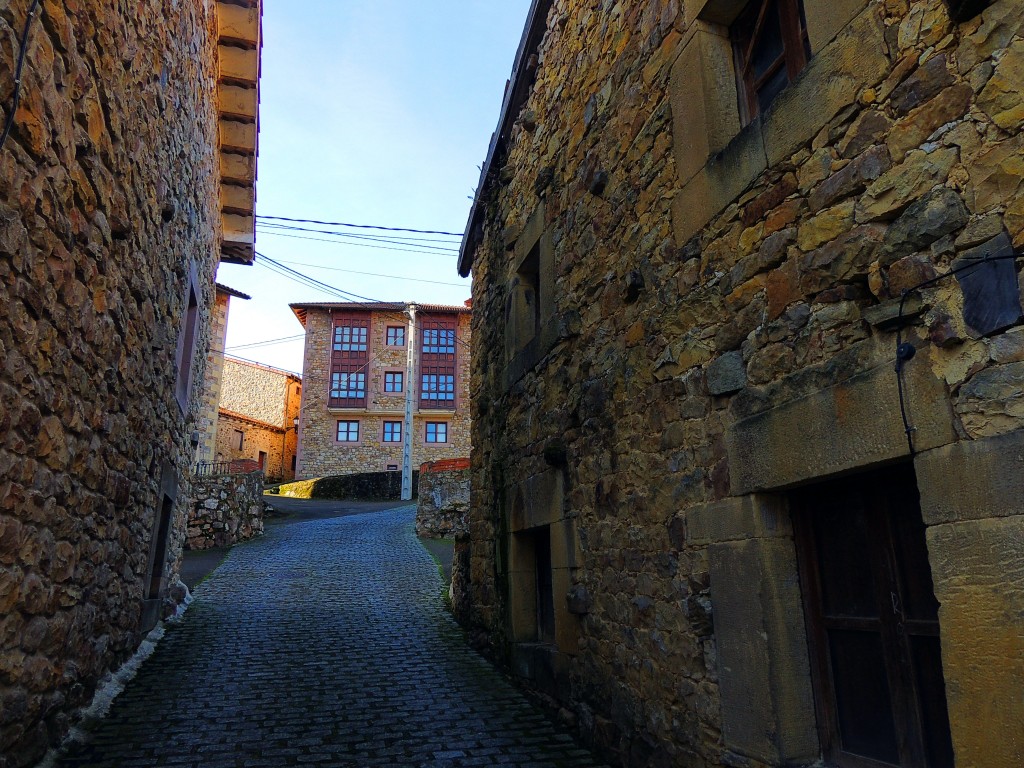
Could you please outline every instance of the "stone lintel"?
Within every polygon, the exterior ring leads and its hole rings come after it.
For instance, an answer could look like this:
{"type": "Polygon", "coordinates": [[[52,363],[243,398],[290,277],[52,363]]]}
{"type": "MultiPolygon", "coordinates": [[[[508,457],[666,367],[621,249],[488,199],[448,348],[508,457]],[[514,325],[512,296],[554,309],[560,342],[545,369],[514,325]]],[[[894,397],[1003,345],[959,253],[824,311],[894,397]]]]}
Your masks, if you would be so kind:
{"type": "Polygon", "coordinates": [[[697,546],[750,539],[771,538],[791,538],[792,527],[787,505],[784,496],[768,494],[752,494],[746,496],[729,498],[692,507],[685,512],[687,544],[697,546]]]}
{"type": "MultiPolygon", "coordinates": [[[[740,495],[759,490],[779,489],[907,457],[910,453],[901,415],[896,376],[890,361],[821,391],[779,405],[730,425],[726,435],[732,494],[740,495]]],[[[944,383],[931,373],[924,354],[906,364],[904,378],[905,403],[917,451],[926,451],[955,441],[954,417],[944,383]]]]}
{"type": "Polygon", "coordinates": [[[514,533],[554,524],[563,518],[564,479],[562,471],[558,469],[551,469],[531,477],[511,489],[512,498],[506,508],[510,510],[509,530],[514,533]]]}
{"type": "Polygon", "coordinates": [[[973,441],[966,440],[918,454],[914,460],[921,497],[922,515],[927,526],[959,521],[1024,515],[1024,429],[997,436],[973,441]]]}

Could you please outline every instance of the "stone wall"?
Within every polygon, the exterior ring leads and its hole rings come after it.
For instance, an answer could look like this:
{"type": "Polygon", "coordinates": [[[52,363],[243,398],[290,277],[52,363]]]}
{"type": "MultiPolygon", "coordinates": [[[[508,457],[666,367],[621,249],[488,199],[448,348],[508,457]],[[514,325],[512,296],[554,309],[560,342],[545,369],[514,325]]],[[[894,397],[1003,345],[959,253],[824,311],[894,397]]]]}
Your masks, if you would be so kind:
{"type": "Polygon", "coordinates": [[[195,457],[196,462],[210,462],[215,460],[217,441],[217,420],[219,396],[223,373],[224,350],[230,299],[230,295],[218,289],[216,293],[211,322],[210,348],[207,354],[205,373],[202,388],[202,402],[197,421],[197,428],[201,434],[195,457]]]}
{"type": "Polygon", "coordinates": [[[263,471],[257,471],[244,474],[228,474],[194,478],[192,485],[192,508],[189,513],[185,546],[190,550],[201,550],[216,547],[227,547],[250,539],[263,533],[264,504],[263,499],[263,471]]]}
{"type": "Polygon", "coordinates": [[[284,427],[292,425],[286,420],[293,401],[297,404],[301,392],[295,389],[301,386],[301,377],[282,370],[259,364],[227,357],[224,362],[224,377],[219,404],[221,408],[243,414],[253,419],[284,427]]]}
{"type": "Polygon", "coordinates": [[[471,531],[472,621],[497,657],[574,711],[583,733],[621,765],[774,765],[818,759],[820,748],[809,691],[808,655],[786,488],[895,461],[915,461],[940,612],[942,659],[958,764],[1013,766],[1023,759],[1014,721],[1024,720],[1020,566],[1024,503],[1003,487],[1019,470],[1015,449],[1023,426],[1019,266],[1003,261],[980,291],[953,277],[910,291],[902,339],[917,348],[902,377],[914,452],[908,447],[894,365],[902,292],[981,255],[1024,245],[1024,172],[1020,165],[1024,39],[1019,1],[999,0],[963,24],[953,23],[942,0],[805,3],[812,54],[809,65],[766,115],[743,128],[737,123],[731,53],[719,27],[704,19],[732,4],[667,0],[597,4],[554,0],[534,61],[519,73],[532,87],[481,189],[479,230],[469,229],[474,286],[473,429],[471,531]],[[542,532],[549,542],[555,609],[553,636],[540,645],[530,597],[542,532]],[[539,326],[520,325],[529,281],[539,280],[539,326]],[[968,466],[980,467],[964,496],[939,493],[968,466]],[[1005,309],[1003,321],[986,322],[984,305],[1005,309]],[[997,596],[992,573],[1007,574],[997,596]],[[722,648],[743,668],[722,663],[722,648]]]}
{"type": "MultiPolygon", "coordinates": [[[[371,313],[370,366],[367,378],[368,409],[362,410],[329,409],[331,312],[325,309],[309,311],[306,317],[306,335],[303,371],[305,390],[303,394],[300,429],[300,449],[296,478],[307,478],[364,472],[386,472],[389,466],[402,466],[402,443],[383,443],[383,421],[404,421],[405,395],[384,393],[384,370],[406,371],[406,349],[389,348],[384,344],[387,326],[406,323],[401,313],[371,313]],[[339,419],[354,419],[360,422],[360,440],[358,444],[342,444],[335,441],[339,419]]],[[[454,411],[415,411],[412,465],[468,455],[470,447],[469,390],[469,363],[470,317],[468,313],[458,314],[456,354],[456,407],[454,411]],[[447,423],[448,444],[428,444],[425,440],[425,426],[428,421],[447,423]]]]}
{"type": "Polygon", "coordinates": [[[468,513],[470,498],[469,459],[457,459],[423,464],[420,469],[416,525],[416,535],[431,538],[454,538],[468,534],[468,513]]]}
{"type": "Polygon", "coordinates": [[[291,472],[290,459],[286,451],[287,443],[285,431],[272,425],[256,421],[240,415],[221,410],[218,415],[218,425],[215,461],[232,461],[242,459],[248,459],[258,462],[260,452],[265,453],[264,472],[269,483],[280,482],[291,472]],[[241,449],[238,442],[238,432],[242,433],[241,449]]]}
{"type": "MultiPolygon", "coordinates": [[[[43,2],[32,30],[14,129],[0,155],[0,428],[0,766],[29,766],[66,733],[75,710],[89,701],[99,680],[131,655],[177,574],[188,505],[188,474],[214,296],[214,272],[220,244],[216,104],[216,23],[212,3],[171,3],[146,0],[131,5],[43,2]],[[178,349],[189,302],[191,277],[196,299],[196,335],[190,369],[192,386],[180,406],[175,393],[178,349]],[[163,518],[166,537],[157,535],[163,518]]],[[[12,0],[0,8],[0,121],[10,106],[17,46],[31,2],[12,0]]]]}
{"type": "MultiPolygon", "coordinates": [[[[402,472],[389,472],[361,473],[327,477],[306,481],[300,481],[297,485],[287,486],[283,495],[303,498],[344,500],[348,499],[385,501],[390,500],[401,500],[402,472]]],[[[414,469],[412,480],[413,495],[415,499],[419,482],[419,471],[414,469]]]]}
{"type": "Polygon", "coordinates": [[[224,362],[224,383],[221,391],[219,419],[230,434],[217,436],[216,453],[224,458],[257,458],[260,450],[268,454],[266,477],[271,482],[294,480],[294,470],[297,451],[297,429],[294,423],[299,414],[301,399],[301,378],[295,374],[268,366],[227,357],[224,362]],[[238,449],[233,431],[237,429],[245,434],[242,449],[238,449]]]}

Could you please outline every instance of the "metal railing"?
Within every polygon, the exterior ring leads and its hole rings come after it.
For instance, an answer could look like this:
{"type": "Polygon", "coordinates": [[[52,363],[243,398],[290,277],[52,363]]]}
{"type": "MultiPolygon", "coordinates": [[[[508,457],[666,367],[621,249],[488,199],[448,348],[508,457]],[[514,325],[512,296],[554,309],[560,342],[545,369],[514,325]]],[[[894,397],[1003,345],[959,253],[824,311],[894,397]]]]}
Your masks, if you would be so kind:
{"type": "Polygon", "coordinates": [[[195,469],[194,476],[209,476],[233,474],[245,474],[257,471],[261,469],[257,461],[250,459],[237,460],[213,462],[197,462],[195,469]]]}

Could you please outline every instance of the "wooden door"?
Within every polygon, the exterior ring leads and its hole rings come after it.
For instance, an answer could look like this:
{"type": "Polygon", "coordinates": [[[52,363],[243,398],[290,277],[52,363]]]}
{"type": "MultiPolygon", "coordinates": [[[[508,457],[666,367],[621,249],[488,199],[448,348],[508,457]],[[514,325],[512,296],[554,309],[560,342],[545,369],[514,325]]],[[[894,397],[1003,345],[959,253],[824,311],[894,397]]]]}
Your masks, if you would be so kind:
{"type": "Polygon", "coordinates": [[[833,765],[854,768],[884,766],[952,768],[953,760],[939,645],[938,606],[934,594],[913,468],[907,465],[807,488],[792,495],[820,728],[825,758],[833,765]]]}

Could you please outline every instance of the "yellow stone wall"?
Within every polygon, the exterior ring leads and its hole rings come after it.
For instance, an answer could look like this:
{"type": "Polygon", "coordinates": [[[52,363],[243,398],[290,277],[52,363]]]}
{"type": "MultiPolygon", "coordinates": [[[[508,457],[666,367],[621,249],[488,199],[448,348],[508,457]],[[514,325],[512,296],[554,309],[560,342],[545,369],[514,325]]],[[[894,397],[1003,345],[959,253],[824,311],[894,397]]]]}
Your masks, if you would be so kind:
{"type": "Polygon", "coordinates": [[[301,399],[302,380],[296,374],[256,363],[228,357],[224,359],[223,383],[221,387],[219,425],[216,440],[215,460],[220,461],[241,458],[257,459],[259,450],[268,453],[269,459],[264,471],[268,482],[294,479],[292,461],[297,449],[297,431],[293,420],[298,416],[301,399]],[[245,434],[242,450],[238,450],[234,438],[233,429],[241,429],[245,434]],[[227,434],[221,434],[221,428],[227,429],[227,434]]]}
{"type": "MultiPolygon", "coordinates": [[[[736,113],[732,59],[718,14],[744,3],[659,0],[600,4],[555,0],[538,50],[535,81],[478,205],[484,227],[474,252],[473,465],[471,519],[472,621],[489,633],[496,653],[522,670],[554,669],[554,694],[586,724],[586,735],[624,764],[763,765],[814,759],[817,736],[808,696],[807,649],[797,626],[802,614],[788,520],[786,488],[895,461],[910,461],[895,377],[896,319],[901,293],[1006,239],[1024,246],[1024,168],[1020,161],[1024,121],[1024,16],[1019,0],[998,0],[974,18],[955,25],[943,0],[861,0],[832,4],[805,2],[813,54],[808,67],[763,117],[742,128],[736,113]],[[553,660],[533,667],[514,645],[517,582],[508,559],[523,542],[510,536],[511,503],[555,467],[564,473],[564,518],[572,521],[581,547],[559,599],[581,616],[574,651],[561,636],[553,660]],[[749,684],[765,695],[765,708],[747,707],[749,743],[741,746],[734,705],[723,696],[715,618],[716,572],[720,605],[741,605],[765,625],[763,655],[748,659],[749,684]],[[551,261],[552,321],[532,340],[538,354],[509,351],[508,330],[521,299],[522,259],[536,245],[551,261]],[[721,590],[734,555],[765,588],[727,600],[721,590]],[[692,539],[694,520],[721,517],[724,533],[692,539]],[[772,530],[750,531],[751,508],[777,522],[772,530]]],[[[1018,529],[1024,502],[1009,494],[997,521],[929,521],[931,568],[940,600],[944,668],[958,765],[1019,766],[1024,748],[1009,721],[1024,721],[1024,671],[1015,661],[1024,629],[1018,529]],[[1003,569],[1012,583],[995,596],[990,574],[1003,569]],[[951,544],[959,533],[970,546],[961,556],[951,544]],[[987,664],[1005,671],[998,681],[980,669],[987,664]],[[973,594],[989,601],[984,610],[972,609],[973,594]]],[[[966,324],[961,286],[953,277],[912,292],[903,339],[918,348],[905,370],[906,400],[919,463],[952,445],[975,445],[1005,473],[1019,472],[1014,454],[996,444],[1024,429],[1024,332],[1019,321],[985,336],[966,324]]],[[[995,480],[976,485],[964,508],[984,509],[995,480]]],[[[919,479],[926,523],[938,497],[919,479]]],[[[1020,263],[1009,262],[1008,293],[1019,295],[1020,263]]]]}

